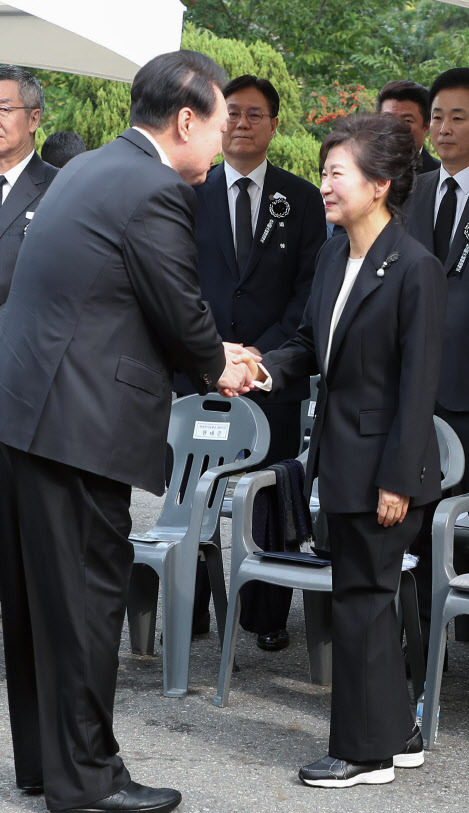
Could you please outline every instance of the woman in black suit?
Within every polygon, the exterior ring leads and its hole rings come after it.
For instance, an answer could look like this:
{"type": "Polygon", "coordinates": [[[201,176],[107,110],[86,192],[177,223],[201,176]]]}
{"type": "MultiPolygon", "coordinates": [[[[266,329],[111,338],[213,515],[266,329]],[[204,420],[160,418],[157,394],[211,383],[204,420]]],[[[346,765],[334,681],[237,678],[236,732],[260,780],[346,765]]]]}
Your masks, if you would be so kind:
{"type": "Polygon", "coordinates": [[[321,145],[322,187],[328,222],[344,226],[346,233],[326,241],[319,254],[311,294],[296,336],[277,350],[265,355],[261,367],[252,369],[262,387],[275,391],[289,386],[299,376],[322,373],[307,469],[307,484],[318,475],[320,503],[328,518],[333,573],[333,667],[329,753],[326,757],[302,768],[299,777],[308,785],[343,787],[360,783],[379,784],[394,780],[394,766],[415,767],[423,763],[423,742],[411,715],[394,603],[403,555],[421,527],[424,505],[440,497],[440,464],[433,414],[440,362],[447,284],[439,261],[403,231],[397,216],[414,183],[416,156],[409,127],[392,116],[365,114],[345,118],[321,145]]]}

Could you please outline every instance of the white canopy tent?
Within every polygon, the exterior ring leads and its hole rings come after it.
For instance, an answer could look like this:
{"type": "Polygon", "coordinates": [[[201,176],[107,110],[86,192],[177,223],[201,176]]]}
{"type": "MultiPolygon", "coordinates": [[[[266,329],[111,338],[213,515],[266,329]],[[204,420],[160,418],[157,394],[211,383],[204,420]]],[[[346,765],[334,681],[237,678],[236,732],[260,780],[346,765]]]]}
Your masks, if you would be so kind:
{"type": "Polygon", "coordinates": [[[456,5],[469,9],[469,0],[436,0],[439,2],[444,2],[449,4],[456,5]]]}
{"type": "Polygon", "coordinates": [[[131,82],[138,69],[149,60],[159,54],[180,49],[184,6],[179,0],[79,0],[76,4],[65,0],[30,0],[25,2],[0,2],[0,62],[131,82]]]}

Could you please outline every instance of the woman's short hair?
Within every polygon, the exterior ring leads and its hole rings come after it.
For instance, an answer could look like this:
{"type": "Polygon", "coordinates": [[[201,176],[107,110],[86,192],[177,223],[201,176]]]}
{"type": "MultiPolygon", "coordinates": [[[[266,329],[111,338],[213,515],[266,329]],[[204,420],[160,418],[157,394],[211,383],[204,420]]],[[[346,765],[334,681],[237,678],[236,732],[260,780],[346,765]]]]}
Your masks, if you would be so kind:
{"type": "Polygon", "coordinates": [[[330,150],[335,146],[342,145],[350,149],[357,165],[366,179],[371,182],[382,180],[390,180],[391,184],[386,200],[387,207],[392,215],[400,214],[403,205],[414,187],[416,180],[416,170],[418,163],[418,152],[409,125],[396,116],[386,114],[365,113],[350,115],[338,121],[334,130],[326,136],[320,150],[320,162],[323,166],[330,150]]]}

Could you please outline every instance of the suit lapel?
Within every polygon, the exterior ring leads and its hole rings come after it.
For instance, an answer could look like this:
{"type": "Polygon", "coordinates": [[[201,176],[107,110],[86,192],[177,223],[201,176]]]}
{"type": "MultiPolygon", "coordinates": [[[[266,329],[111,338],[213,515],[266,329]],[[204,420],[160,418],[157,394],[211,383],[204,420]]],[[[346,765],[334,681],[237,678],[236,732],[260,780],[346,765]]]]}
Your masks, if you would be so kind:
{"type": "MultiPolygon", "coordinates": [[[[363,302],[378,288],[382,285],[384,277],[379,277],[376,273],[388,256],[396,250],[404,232],[402,227],[393,220],[389,223],[377,238],[365,257],[335,330],[332,342],[328,368],[329,372],[332,368],[333,362],[350,325],[363,302]]],[[[386,273],[392,273],[392,266],[386,273]]],[[[324,362],[324,356],[320,357],[324,362]]]]}
{"type": "MultiPolygon", "coordinates": [[[[249,258],[245,269],[241,276],[241,281],[243,281],[253,272],[266,247],[259,241],[263,233],[271,216],[269,211],[270,201],[270,196],[276,192],[283,193],[284,184],[280,173],[277,172],[275,167],[268,162],[265,176],[256,228],[249,258]]],[[[274,230],[279,226],[277,221],[274,230]]],[[[274,239],[272,233],[270,239],[274,239]]]]}
{"type": "Polygon", "coordinates": [[[464,230],[469,221],[469,199],[468,199],[457,227],[455,235],[451,243],[447,259],[445,265],[445,272],[448,273],[458,262],[466,245],[469,241],[464,234],[464,230]]]}
{"type": "Polygon", "coordinates": [[[322,290],[316,304],[316,321],[318,334],[317,338],[318,350],[318,358],[322,368],[322,372],[324,372],[324,362],[326,353],[333,310],[344,279],[345,270],[349,253],[349,243],[348,239],[340,240],[341,244],[340,248],[336,254],[332,256],[329,262],[329,266],[324,276],[322,290]]]}
{"type": "Polygon", "coordinates": [[[428,249],[432,253],[434,253],[434,238],[433,234],[434,228],[434,217],[435,197],[440,175],[439,170],[436,170],[432,178],[428,172],[429,181],[425,185],[425,191],[418,203],[419,210],[417,215],[421,224],[422,234],[422,242],[428,249]]]}
{"type": "Polygon", "coordinates": [[[39,159],[35,154],[18,178],[14,184],[0,210],[0,237],[27,207],[31,203],[41,194],[36,184],[44,181],[44,168],[39,159]]]}
{"type": "Polygon", "coordinates": [[[413,237],[423,244],[430,252],[434,254],[434,239],[433,232],[435,197],[440,175],[439,169],[432,172],[425,173],[419,176],[417,188],[409,200],[409,208],[406,207],[406,220],[409,224],[409,230],[413,237]]]}
{"type": "Polygon", "coordinates": [[[214,232],[224,256],[228,267],[235,280],[239,280],[239,272],[236,257],[228,201],[226,178],[223,163],[210,172],[206,184],[206,196],[204,196],[205,204],[209,210],[213,218],[214,228],[214,232]]]}

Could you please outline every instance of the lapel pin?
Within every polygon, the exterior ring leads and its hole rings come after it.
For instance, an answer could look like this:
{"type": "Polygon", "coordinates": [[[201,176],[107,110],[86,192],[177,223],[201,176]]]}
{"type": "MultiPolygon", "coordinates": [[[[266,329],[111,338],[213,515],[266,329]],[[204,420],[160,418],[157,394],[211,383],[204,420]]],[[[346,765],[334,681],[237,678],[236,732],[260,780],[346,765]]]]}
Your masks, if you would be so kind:
{"type": "Polygon", "coordinates": [[[400,256],[399,252],[394,252],[386,258],[381,267],[375,272],[378,277],[384,277],[385,273],[385,269],[387,269],[391,264],[397,260],[400,256]]]}
{"type": "Polygon", "coordinates": [[[276,222],[272,219],[271,218],[268,222],[260,239],[261,244],[264,244],[266,241],[275,223],[276,222]]]}
{"type": "Polygon", "coordinates": [[[269,206],[269,211],[272,216],[276,218],[281,219],[285,218],[290,212],[291,208],[289,203],[286,198],[282,195],[277,192],[274,194],[269,196],[269,199],[271,202],[269,206]]]}

